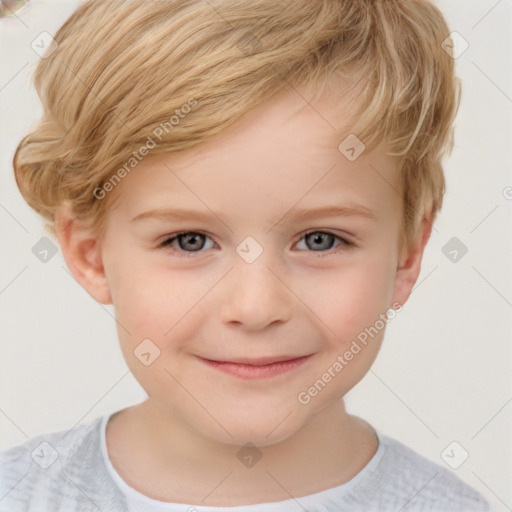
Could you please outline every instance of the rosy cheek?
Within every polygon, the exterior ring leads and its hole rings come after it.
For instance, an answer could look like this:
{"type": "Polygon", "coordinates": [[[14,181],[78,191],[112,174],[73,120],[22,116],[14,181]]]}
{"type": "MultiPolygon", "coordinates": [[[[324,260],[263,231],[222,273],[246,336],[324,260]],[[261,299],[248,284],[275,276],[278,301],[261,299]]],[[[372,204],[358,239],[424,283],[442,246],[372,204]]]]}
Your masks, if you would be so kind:
{"type": "Polygon", "coordinates": [[[379,283],[378,276],[362,275],[357,279],[353,279],[335,294],[331,294],[330,303],[324,314],[325,322],[330,328],[328,336],[343,344],[350,343],[363,330],[367,327],[373,325],[381,313],[385,314],[387,310],[387,297],[389,293],[386,286],[382,289],[383,283],[379,283]]]}

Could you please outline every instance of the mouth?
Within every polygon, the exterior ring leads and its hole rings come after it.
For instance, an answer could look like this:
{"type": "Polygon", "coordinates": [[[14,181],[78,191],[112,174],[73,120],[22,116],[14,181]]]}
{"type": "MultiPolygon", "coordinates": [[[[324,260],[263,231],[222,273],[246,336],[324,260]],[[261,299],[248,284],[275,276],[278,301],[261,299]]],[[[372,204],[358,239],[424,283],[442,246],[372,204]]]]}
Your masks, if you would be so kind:
{"type": "Polygon", "coordinates": [[[305,364],[311,358],[313,354],[302,356],[278,356],[259,358],[239,358],[226,361],[213,360],[197,357],[206,365],[221,372],[243,379],[270,378],[297,369],[305,364]]]}

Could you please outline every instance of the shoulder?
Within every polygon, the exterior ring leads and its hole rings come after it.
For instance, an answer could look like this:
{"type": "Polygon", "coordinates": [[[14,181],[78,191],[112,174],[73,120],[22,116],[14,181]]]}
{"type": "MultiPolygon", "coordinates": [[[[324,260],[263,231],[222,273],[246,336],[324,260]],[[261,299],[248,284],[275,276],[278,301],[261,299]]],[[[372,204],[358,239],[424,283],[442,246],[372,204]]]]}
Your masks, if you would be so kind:
{"type": "MultiPolygon", "coordinates": [[[[98,418],[87,424],[81,424],[71,429],[39,435],[19,445],[0,451],[0,512],[51,510],[89,510],[91,499],[100,493],[101,488],[109,485],[108,478],[102,478],[104,470],[100,447],[101,425],[102,418],[98,418]]],[[[116,507],[107,510],[118,510],[116,507]]]]}
{"type": "Polygon", "coordinates": [[[402,495],[403,506],[408,506],[407,510],[421,511],[480,512],[492,512],[491,506],[481,494],[464,482],[456,475],[446,468],[422,456],[399,441],[379,433],[379,439],[385,450],[377,470],[381,474],[382,482],[388,493],[393,493],[398,496],[402,495]]]}

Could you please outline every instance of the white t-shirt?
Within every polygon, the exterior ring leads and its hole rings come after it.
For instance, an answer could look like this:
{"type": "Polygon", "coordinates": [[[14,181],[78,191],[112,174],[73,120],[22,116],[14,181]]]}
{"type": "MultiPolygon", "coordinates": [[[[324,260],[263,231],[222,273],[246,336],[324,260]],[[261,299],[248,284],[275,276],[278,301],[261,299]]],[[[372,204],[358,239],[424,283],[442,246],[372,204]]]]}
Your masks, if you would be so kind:
{"type": "Polygon", "coordinates": [[[40,435],[22,444],[0,452],[0,512],[228,512],[449,512],[494,512],[488,502],[476,491],[464,483],[451,471],[426,459],[401,443],[378,432],[379,445],[376,453],[364,468],[347,483],[315,494],[282,501],[230,507],[217,507],[168,503],[149,498],[129,486],[118,474],[109,460],[105,437],[106,424],[112,413],[69,430],[40,435]]]}

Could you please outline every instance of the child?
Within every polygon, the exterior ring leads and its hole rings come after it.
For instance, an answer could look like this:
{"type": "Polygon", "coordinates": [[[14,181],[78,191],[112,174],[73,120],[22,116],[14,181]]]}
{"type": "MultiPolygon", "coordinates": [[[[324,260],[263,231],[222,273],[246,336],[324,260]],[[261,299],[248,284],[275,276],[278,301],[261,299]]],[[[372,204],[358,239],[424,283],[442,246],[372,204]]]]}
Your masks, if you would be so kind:
{"type": "Polygon", "coordinates": [[[36,69],[35,84],[45,110],[40,125],[19,143],[13,162],[17,183],[28,204],[47,219],[73,276],[97,302],[115,307],[119,340],[126,363],[149,397],[143,402],[66,431],[39,436],[0,454],[0,510],[4,511],[305,511],[491,511],[484,498],[446,469],[430,461],[345,410],[343,396],[367,374],[382,344],[385,327],[407,300],[419,275],[423,252],[445,192],[441,158],[449,150],[460,91],[452,59],[440,46],[450,33],[440,12],[426,0],[293,0],[284,6],[269,0],[153,0],[149,2],[90,0],[81,5],[55,35],[55,41],[36,69]],[[360,335],[371,326],[379,332],[370,340],[360,335]]]}

